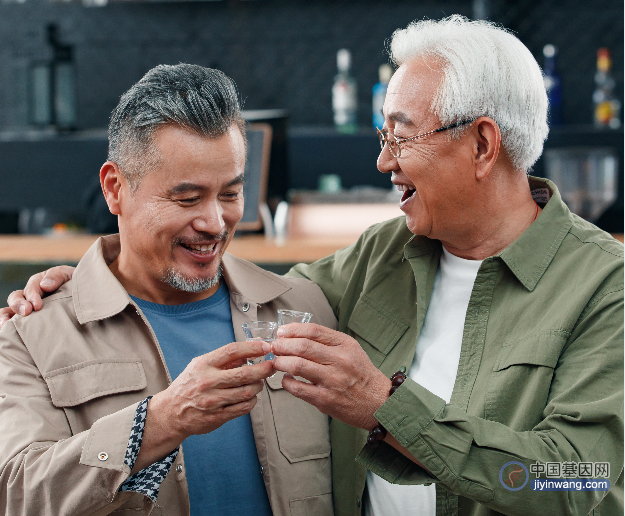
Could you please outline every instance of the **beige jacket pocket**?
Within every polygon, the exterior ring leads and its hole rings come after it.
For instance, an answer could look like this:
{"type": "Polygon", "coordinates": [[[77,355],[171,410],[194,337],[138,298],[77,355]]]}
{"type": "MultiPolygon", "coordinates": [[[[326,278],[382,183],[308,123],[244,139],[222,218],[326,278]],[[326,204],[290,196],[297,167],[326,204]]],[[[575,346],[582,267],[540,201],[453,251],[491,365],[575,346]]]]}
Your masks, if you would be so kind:
{"type": "Polygon", "coordinates": [[[147,384],[145,372],[140,359],[124,358],[113,358],[88,361],[69,366],[49,372],[44,377],[50,391],[53,405],[60,408],[75,406],[97,398],[116,393],[140,391],[146,388],[147,384]]]}
{"type": "Polygon", "coordinates": [[[314,407],[292,395],[283,389],[281,383],[283,374],[279,373],[273,377],[267,379],[269,397],[280,451],[290,463],[329,457],[331,452],[329,429],[329,417],[321,413],[314,407]]]}
{"type": "Polygon", "coordinates": [[[290,516],[317,516],[333,514],[332,495],[329,493],[321,495],[303,498],[290,501],[290,516]]]}

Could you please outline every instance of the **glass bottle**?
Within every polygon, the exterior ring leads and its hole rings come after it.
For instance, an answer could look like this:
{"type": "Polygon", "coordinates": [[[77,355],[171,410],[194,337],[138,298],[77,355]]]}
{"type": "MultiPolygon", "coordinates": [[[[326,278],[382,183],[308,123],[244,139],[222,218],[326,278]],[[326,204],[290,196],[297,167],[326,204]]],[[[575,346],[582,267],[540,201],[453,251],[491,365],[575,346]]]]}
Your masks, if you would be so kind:
{"type": "Polygon", "coordinates": [[[384,118],[382,111],[388,85],[393,72],[391,66],[387,64],[384,64],[379,67],[379,82],[374,85],[372,89],[372,115],[373,127],[383,128],[384,118]]]}
{"type": "Polygon", "coordinates": [[[562,96],[561,79],[558,72],[556,60],[557,58],[557,49],[553,44],[548,44],[543,47],[544,63],[544,74],[543,79],[549,102],[549,126],[555,126],[563,124],[562,101],[562,96]]]}
{"type": "Polygon", "coordinates": [[[595,89],[593,93],[594,117],[594,124],[598,127],[608,127],[614,129],[619,128],[621,124],[620,119],[620,112],[621,104],[614,92],[615,86],[615,82],[611,75],[611,66],[612,64],[609,50],[606,48],[600,48],[597,53],[597,69],[594,80],[595,82],[595,89]]]}
{"type": "Polygon", "coordinates": [[[340,49],[337,53],[337,62],[338,74],[336,75],[332,89],[332,103],[335,128],[340,132],[349,133],[353,133],[357,131],[357,88],[355,79],[350,75],[351,61],[351,54],[349,50],[345,49],[340,49]]]}

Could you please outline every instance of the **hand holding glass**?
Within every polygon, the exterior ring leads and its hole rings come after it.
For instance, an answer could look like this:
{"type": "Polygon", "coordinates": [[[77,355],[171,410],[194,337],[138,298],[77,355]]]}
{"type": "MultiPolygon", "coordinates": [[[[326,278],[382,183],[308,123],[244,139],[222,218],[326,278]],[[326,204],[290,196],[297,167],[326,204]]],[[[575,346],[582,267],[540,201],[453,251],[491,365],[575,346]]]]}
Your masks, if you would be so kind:
{"type": "MultiPolygon", "coordinates": [[[[256,321],[254,322],[249,322],[242,325],[246,337],[246,341],[252,341],[273,342],[276,338],[278,326],[277,322],[261,321],[256,321]]],[[[276,357],[272,353],[268,353],[267,355],[251,359],[247,359],[247,364],[252,365],[257,364],[265,360],[271,360],[276,357]]]]}

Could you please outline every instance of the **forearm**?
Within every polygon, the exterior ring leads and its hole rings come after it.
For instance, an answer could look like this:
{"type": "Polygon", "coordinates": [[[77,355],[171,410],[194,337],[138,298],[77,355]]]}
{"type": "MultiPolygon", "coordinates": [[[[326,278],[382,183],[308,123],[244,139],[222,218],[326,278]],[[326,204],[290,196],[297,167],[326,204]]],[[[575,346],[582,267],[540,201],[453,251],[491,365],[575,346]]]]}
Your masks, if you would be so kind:
{"type": "Polygon", "coordinates": [[[184,439],[180,434],[173,431],[173,425],[168,421],[160,407],[160,398],[157,394],[149,402],[147,406],[147,413],[145,419],[145,426],[141,429],[142,433],[140,444],[140,449],[132,468],[131,474],[133,475],[170,455],[172,451],[178,448],[184,439]]]}
{"type": "Polygon", "coordinates": [[[622,467],[622,454],[619,447],[618,425],[608,426],[597,424],[593,434],[591,427],[543,430],[519,432],[499,423],[471,416],[438,398],[413,382],[408,381],[375,415],[389,432],[432,476],[423,471],[419,466],[391,447],[383,445],[374,450],[366,445],[357,460],[389,482],[404,484],[419,484],[437,482],[453,493],[472,499],[500,512],[513,515],[543,515],[546,503],[550,508],[550,514],[587,514],[601,499],[603,492],[573,492],[559,491],[535,493],[528,484],[520,491],[509,491],[502,484],[499,477],[501,468],[510,461],[521,462],[527,469],[530,480],[536,477],[529,472],[532,464],[551,462],[612,462],[610,481],[613,486],[622,467]],[[584,435],[600,438],[600,446],[593,445],[584,435]]]}

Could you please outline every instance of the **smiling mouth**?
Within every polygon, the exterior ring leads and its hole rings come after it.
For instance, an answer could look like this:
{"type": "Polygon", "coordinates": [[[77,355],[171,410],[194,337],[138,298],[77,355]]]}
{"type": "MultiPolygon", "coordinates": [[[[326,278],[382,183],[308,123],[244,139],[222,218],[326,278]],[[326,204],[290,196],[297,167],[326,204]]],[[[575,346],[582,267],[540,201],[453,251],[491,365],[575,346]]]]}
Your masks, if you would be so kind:
{"type": "Polygon", "coordinates": [[[181,242],[180,245],[185,248],[195,253],[200,254],[208,254],[213,252],[218,242],[210,244],[186,244],[181,242]]]}
{"type": "Polygon", "coordinates": [[[411,197],[413,196],[416,191],[417,190],[413,187],[409,185],[403,184],[398,184],[394,186],[396,186],[397,190],[403,193],[400,203],[400,204],[403,203],[411,197]]]}

